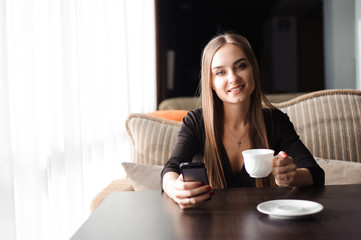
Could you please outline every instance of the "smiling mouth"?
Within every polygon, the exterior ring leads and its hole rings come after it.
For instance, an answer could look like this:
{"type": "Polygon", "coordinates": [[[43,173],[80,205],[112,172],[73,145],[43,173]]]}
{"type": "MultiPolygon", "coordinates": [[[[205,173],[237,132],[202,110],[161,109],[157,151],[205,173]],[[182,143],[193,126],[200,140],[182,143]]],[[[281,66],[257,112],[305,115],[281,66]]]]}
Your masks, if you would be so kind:
{"type": "Polygon", "coordinates": [[[227,91],[230,92],[237,92],[244,88],[244,85],[240,86],[236,88],[233,88],[227,91]]]}

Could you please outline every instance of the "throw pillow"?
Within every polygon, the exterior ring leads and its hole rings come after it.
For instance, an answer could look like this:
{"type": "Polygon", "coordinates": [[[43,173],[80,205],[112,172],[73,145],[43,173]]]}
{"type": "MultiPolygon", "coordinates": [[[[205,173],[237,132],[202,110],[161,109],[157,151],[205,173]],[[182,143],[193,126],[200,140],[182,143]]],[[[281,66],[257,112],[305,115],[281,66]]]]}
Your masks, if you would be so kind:
{"type": "Polygon", "coordinates": [[[163,168],[163,166],[156,165],[140,164],[135,163],[131,162],[123,162],[122,165],[126,173],[128,178],[131,180],[133,187],[135,191],[152,190],[161,190],[161,179],[160,175],[163,168]]]}
{"type": "Polygon", "coordinates": [[[325,185],[331,185],[354,184],[361,184],[361,163],[344,161],[338,160],[327,159],[323,159],[315,156],[316,161],[325,172],[325,185]]]}
{"type": "Polygon", "coordinates": [[[174,121],[177,121],[182,122],[183,119],[188,112],[187,110],[158,110],[158,111],[147,113],[147,114],[152,116],[157,117],[174,121]]]}
{"type": "Polygon", "coordinates": [[[152,116],[145,114],[131,114],[126,121],[126,126],[127,132],[131,140],[133,147],[133,162],[144,164],[160,165],[164,166],[173,151],[174,146],[177,140],[179,130],[182,123],[152,116]]]}

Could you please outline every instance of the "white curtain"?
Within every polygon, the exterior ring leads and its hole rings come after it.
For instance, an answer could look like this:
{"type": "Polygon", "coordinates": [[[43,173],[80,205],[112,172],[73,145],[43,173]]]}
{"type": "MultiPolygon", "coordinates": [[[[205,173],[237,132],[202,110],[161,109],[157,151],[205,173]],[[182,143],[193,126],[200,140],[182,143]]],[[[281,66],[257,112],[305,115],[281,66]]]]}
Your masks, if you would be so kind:
{"type": "Polygon", "coordinates": [[[130,161],[131,149],[124,123],[127,116],[133,112],[148,112],[156,110],[155,31],[154,1],[148,0],[0,0],[0,179],[0,239],[69,239],[89,215],[90,204],[93,197],[113,180],[124,176],[121,165],[121,161],[130,161]]]}

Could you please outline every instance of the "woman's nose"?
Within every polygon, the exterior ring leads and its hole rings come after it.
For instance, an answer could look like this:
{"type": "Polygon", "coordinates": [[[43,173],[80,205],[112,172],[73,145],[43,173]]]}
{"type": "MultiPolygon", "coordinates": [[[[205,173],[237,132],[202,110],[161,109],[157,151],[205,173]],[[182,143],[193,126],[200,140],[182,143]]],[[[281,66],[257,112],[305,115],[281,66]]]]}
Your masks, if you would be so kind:
{"type": "Polygon", "coordinates": [[[238,77],[235,73],[234,71],[229,71],[228,78],[229,84],[233,84],[237,82],[238,78],[238,77]]]}

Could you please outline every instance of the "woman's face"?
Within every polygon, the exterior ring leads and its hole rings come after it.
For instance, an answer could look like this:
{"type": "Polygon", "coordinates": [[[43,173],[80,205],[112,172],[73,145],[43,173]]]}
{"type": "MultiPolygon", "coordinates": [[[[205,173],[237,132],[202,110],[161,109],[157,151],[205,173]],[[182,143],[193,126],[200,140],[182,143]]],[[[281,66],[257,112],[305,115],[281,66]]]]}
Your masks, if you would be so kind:
{"type": "Polygon", "coordinates": [[[250,101],[250,97],[255,87],[252,67],[249,62],[243,50],[234,44],[227,43],[217,50],[213,57],[211,64],[211,74],[212,88],[223,102],[224,104],[229,103],[233,104],[250,101]]]}

